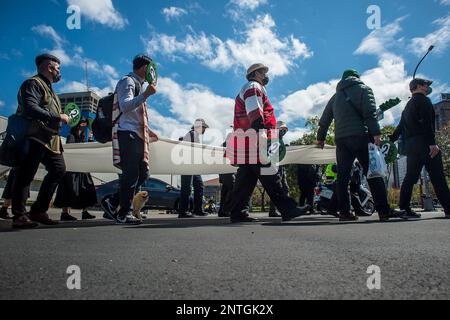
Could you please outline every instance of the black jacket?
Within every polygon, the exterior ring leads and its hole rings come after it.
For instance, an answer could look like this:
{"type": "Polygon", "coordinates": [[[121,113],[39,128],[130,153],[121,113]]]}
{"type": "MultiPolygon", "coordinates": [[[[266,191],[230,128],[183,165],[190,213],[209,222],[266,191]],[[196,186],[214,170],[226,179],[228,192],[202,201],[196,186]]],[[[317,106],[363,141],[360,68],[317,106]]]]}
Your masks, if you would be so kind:
{"type": "Polygon", "coordinates": [[[397,141],[401,135],[404,140],[409,141],[413,141],[417,143],[426,144],[426,146],[436,145],[435,134],[435,111],[430,99],[422,94],[418,93],[413,95],[413,96],[407,104],[404,111],[403,111],[400,123],[391,137],[391,141],[397,141]]]}
{"type": "Polygon", "coordinates": [[[318,141],[325,141],[328,129],[334,118],[335,122],[335,134],[336,139],[355,136],[365,136],[368,132],[373,136],[381,135],[380,127],[376,117],[376,104],[372,89],[364,84],[361,80],[355,77],[350,77],[339,82],[336,94],[330,100],[327,105],[319,122],[318,141]],[[352,102],[354,107],[347,101],[344,91],[352,102]]]}

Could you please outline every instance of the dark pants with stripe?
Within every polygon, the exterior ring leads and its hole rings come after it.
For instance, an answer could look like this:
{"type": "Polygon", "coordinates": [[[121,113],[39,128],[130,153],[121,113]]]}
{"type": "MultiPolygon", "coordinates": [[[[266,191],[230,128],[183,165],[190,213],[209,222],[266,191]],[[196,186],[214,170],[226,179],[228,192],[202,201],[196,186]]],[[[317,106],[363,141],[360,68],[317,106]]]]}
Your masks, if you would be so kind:
{"type": "Polygon", "coordinates": [[[271,199],[280,212],[282,216],[290,214],[297,206],[296,201],[287,195],[283,189],[282,178],[281,174],[278,172],[273,175],[262,175],[261,173],[262,165],[241,165],[238,170],[235,185],[232,196],[233,200],[231,208],[231,219],[241,219],[246,217],[249,200],[256,186],[258,179],[259,179],[271,199]]]}
{"type": "Polygon", "coordinates": [[[110,200],[111,204],[117,208],[120,204],[120,209],[118,213],[118,217],[123,217],[132,212],[132,202],[135,195],[149,177],[149,170],[147,164],[144,160],[144,142],[136,133],[129,131],[119,131],[118,136],[120,152],[122,173],[120,176],[120,187],[119,192],[114,195],[110,200]]]}

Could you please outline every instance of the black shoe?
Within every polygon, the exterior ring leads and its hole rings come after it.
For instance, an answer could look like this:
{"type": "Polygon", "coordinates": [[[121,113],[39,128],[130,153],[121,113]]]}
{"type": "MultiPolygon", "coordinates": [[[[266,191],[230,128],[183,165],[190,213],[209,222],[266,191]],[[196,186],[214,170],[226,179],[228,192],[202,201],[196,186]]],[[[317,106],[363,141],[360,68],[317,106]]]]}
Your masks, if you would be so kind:
{"type": "Polygon", "coordinates": [[[114,216],[111,218],[109,214],[104,213],[103,216],[104,219],[111,220],[115,221],[116,220],[116,216],[114,216]]]}
{"type": "Polygon", "coordinates": [[[360,219],[356,216],[351,214],[346,214],[342,215],[341,213],[339,220],[341,222],[348,222],[357,221],[360,219]]]}
{"type": "Polygon", "coordinates": [[[260,221],[256,218],[246,217],[242,217],[238,218],[231,218],[230,220],[232,224],[243,223],[251,223],[258,222],[260,221]]]}
{"type": "Polygon", "coordinates": [[[63,212],[62,214],[61,212],[61,216],[60,220],[63,221],[77,221],[78,219],[72,216],[68,213],[63,212]]]}
{"type": "Polygon", "coordinates": [[[0,218],[5,220],[9,220],[14,218],[12,217],[10,217],[8,213],[8,209],[4,207],[3,206],[0,210],[0,218]]]}
{"type": "Polygon", "coordinates": [[[83,211],[82,216],[82,220],[91,220],[96,219],[96,216],[92,215],[87,211],[83,211]]]}
{"type": "Polygon", "coordinates": [[[115,220],[117,215],[116,210],[117,212],[117,207],[114,207],[110,202],[110,198],[108,197],[104,197],[101,202],[101,207],[103,208],[105,215],[104,213],[103,217],[110,220],[115,220]]]}
{"type": "Polygon", "coordinates": [[[187,213],[183,214],[179,214],[178,218],[181,219],[195,218],[195,216],[191,214],[187,213]]]}
{"type": "Polygon", "coordinates": [[[271,212],[270,214],[269,212],[269,217],[274,217],[278,218],[282,216],[277,212],[271,212]]]}
{"type": "Polygon", "coordinates": [[[303,207],[298,207],[287,215],[283,216],[282,219],[283,222],[287,222],[292,220],[298,217],[305,215],[307,215],[308,211],[309,209],[310,211],[310,207],[308,205],[303,207]]]}
{"type": "Polygon", "coordinates": [[[383,214],[379,213],[379,220],[382,222],[386,222],[393,218],[396,219],[400,219],[407,220],[406,216],[405,218],[406,212],[402,210],[389,210],[391,211],[386,214],[383,214]]]}
{"type": "Polygon", "coordinates": [[[192,214],[195,216],[204,217],[208,216],[208,213],[206,212],[201,212],[197,213],[192,214]]]}
{"type": "Polygon", "coordinates": [[[327,210],[325,214],[323,215],[328,215],[338,218],[340,218],[340,214],[339,216],[338,212],[327,210]]]}
{"type": "Polygon", "coordinates": [[[228,219],[231,215],[230,212],[226,212],[224,213],[220,213],[219,212],[218,217],[223,217],[221,218],[227,217],[228,219]]]}
{"type": "Polygon", "coordinates": [[[414,212],[412,209],[408,208],[404,210],[405,214],[402,216],[406,219],[420,219],[422,217],[421,214],[414,212]]]}

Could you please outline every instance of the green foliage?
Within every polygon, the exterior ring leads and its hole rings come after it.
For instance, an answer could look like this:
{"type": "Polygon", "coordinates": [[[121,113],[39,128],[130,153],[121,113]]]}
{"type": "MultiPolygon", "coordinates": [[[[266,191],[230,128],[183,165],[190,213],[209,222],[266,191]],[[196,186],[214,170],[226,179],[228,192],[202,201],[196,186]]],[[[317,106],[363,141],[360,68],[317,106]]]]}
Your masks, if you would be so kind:
{"type": "Polygon", "coordinates": [[[438,145],[441,150],[444,164],[444,169],[445,175],[449,180],[450,176],[450,125],[447,125],[437,132],[436,137],[436,141],[438,145]]]}

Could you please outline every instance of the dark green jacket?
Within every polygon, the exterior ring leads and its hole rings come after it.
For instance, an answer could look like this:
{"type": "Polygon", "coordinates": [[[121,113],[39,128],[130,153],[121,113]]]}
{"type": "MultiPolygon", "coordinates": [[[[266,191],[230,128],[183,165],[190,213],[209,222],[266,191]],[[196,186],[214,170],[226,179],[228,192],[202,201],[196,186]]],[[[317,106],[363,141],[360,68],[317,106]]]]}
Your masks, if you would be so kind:
{"type": "Polygon", "coordinates": [[[328,129],[334,119],[335,121],[335,128],[336,139],[355,136],[365,136],[368,132],[373,136],[380,135],[381,133],[379,124],[376,118],[376,105],[374,95],[372,89],[367,86],[359,79],[355,77],[350,77],[339,82],[336,94],[330,100],[327,105],[319,122],[318,141],[325,141],[328,129]],[[344,94],[344,90],[353,103],[355,108],[351,106],[344,94]]]}

